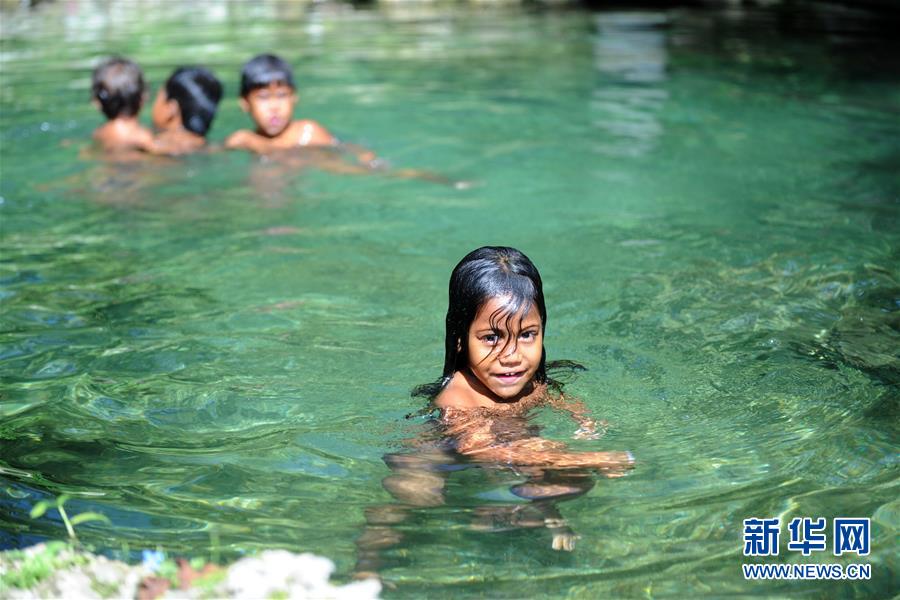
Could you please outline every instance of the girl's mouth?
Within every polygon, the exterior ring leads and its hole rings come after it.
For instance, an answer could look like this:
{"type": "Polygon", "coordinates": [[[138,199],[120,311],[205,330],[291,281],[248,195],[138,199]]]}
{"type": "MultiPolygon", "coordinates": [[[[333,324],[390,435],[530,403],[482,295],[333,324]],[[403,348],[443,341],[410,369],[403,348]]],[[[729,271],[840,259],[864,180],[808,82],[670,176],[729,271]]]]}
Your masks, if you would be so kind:
{"type": "Polygon", "coordinates": [[[525,371],[517,371],[519,372],[502,373],[493,375],[502,383],[505,384],[511,384],[515,383],[524,375],[525,371]]]}

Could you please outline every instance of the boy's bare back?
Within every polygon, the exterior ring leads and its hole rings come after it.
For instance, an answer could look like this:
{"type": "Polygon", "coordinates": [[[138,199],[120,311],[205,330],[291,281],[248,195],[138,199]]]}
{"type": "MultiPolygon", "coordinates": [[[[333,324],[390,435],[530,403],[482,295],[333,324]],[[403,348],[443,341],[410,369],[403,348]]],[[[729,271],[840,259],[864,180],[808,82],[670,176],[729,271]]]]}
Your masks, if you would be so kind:
{"type": "Polygon", "coordinates": [[[154,149],[154,139],[150,130],[140,125],[136,119],[117,118],[109,121],[96,129],[92,136],[95,142],[106,152],[114,152],[134,150],[150,152],[154,149]]]}
{"type": "Polygon", "coordinates": [[[153,147],[153,137],[150,130],[140,125],[138,116],[146,96],[146,89],[142,71],[136,63],[122,57],[113,57],[100,64],[92,73],[92,102],[109,120],[94,131],[93,138],[101,148],[107,152],[114,152],[134,150],[151,151],[153,147]]]}

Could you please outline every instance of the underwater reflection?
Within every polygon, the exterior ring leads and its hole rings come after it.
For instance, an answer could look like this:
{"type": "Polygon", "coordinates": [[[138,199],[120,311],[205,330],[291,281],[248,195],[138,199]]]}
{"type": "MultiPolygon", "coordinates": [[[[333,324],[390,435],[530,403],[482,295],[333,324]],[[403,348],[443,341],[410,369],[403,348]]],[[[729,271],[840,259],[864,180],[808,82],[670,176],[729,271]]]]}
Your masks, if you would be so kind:
{"type": "Polygon", "coordinates": [[[663,12],[629,13],[599,13],[595,18],[597,32],[594,41],[594,63],[598,75],[590,102],[592,124],[599,134],[593,143],[593,149],[599,154],[616,157],[627,156],[634,157],[643,156],[654,150],[664,130],[659,116],[670,97],[665,87],[668,78],[667,69],[669,60],[667,46],[669,17],[663,12]]]}
{"type": "Polygon", "coordinates": [[[170,184],[177,176],[178,170],[172,168],[179,165],[179,160],[165,156],[151,156],[138,151],[125,151],[114,156],[99,151],[92,145],[84,145],[79,148],[78,157],[84,168],[80,172],[60,180],[43,182],[35,185],[35,190],[41,193],[62,192],[65,196],[73,198],[86,198],[99,205],[114,206],[146,206],[152,204],[156,197],[154,190],[160,186],[170,184]]]}
{"type": "Polygon", "coordinates": [[[434,419],[430,431],[409,443],[410,450],[387,454],[382,458],[392,472],[381,481],[394,502],[368,507],[365,511],[365,526],[357,541],[357,563],[353,573],[356,578],[380,577],[379,572],[388,566],[387,556],[404,542],[404,532],[421,512],[441,507],[459,509],[466,515],[464,527],[473,532],[496,533],[527,529],[545,529],[549,535],[549,545],[556,551],[573,551],[580,536],[570,526],[560,509],[560,504],[584,495],[594,487],[597,476],[620,477],[632,466],[626,463],[593,469],[576,465],[576,458],[592,455],[560,452],[561,444],[537,436],[537,429],[526,416],[515,415],[492,418],[491,427],[495,434],[493,452],[484,449],[490,458],[461,454],[458,448],[459,426],[447,427],[434,419]],[[511,496],[485,501],[480,494],[473,507],[472,497],[448,499],[448,482],[453,473],[476,468],[488,482],[507,485],[511,477],[519,481],[507,489],[511,496]],[[510,445],[531,448],[534,456],[557,453],[572,458],[571,467],[552,467],[517,464],[497,458],[506,453],[510,445]]]}
{"type": "Polygon", "coordinates": [[[415,179],[462,189],[469,187],[470,182],[453,180],[441,174],[422,170],[402,168],[394,168],[386,161],[377,159],[365,164],[347,158],[359,147],[353,144],[343,143],[334,147],[303,147],[274,151],[261,156],[251,164],[248,179],[257,199],[266,207],[279,207],[285,205],[291,196],[291,186],[298,176],[308,172],[315,171],[339,175],[376,176],[399,179],[415,179]]]}

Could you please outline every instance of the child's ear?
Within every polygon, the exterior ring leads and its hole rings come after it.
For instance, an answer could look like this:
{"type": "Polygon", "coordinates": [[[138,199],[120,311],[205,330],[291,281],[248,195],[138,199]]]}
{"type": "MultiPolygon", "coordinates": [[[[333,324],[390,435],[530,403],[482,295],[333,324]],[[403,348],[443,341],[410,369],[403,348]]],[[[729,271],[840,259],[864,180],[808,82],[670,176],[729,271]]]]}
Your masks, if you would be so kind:
{"type": "Polygon", "coordinates": [[[177,101],[171,99],[166,101],[165,105],[168,112],[169,112],[170,118],[181,122],[181,116],[180,107],[177,101]]]}
{"type": "Polygon", "coordinates": [[[238,99],[240,107],[243,111],[249,113],[250,111],[250,105],[248,101],[245,97],[241,97],[238,99]]]}

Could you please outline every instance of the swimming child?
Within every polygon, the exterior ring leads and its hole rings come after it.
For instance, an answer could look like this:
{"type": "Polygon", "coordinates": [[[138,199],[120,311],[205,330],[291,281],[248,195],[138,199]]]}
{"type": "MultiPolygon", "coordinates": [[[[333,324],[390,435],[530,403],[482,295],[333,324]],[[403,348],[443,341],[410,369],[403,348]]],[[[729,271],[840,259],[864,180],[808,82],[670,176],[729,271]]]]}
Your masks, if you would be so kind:
{"type": "Polygon", "coordinates": [[[93,134],[93,139],[107,152],[118,152],[131,150],[152,151],[154,142],[151,131],[139,124],[138,115],[145,99],[145,85],[141,69],[133,62],[121,57],[114,57],[105,61],[94,70],[92,78],[92,101],[103,113],[109,121],[96,129],[93,134]]]}
{"type": "Polygon", "coordinates": [[[181,67],[175,70],[158,92],[152,107],[152,122],[159,132],[155,140],[155,153],[175,155],[193,152],[206,146],[206,135],[216,114],[217,106],[222,96],[222,86],[218,79],[207,69],[200,67],[181,67]]]}
{"type": "Polygon", "coordinates": [[[433,386],[419,389],[435,392],[434,405],[441,410],[440,419],[447,433],[454,438],[456,451],[472,459],[524,466],[546,467],[555,469],[590,468],[620,473],[634,463],[628,452],[575,452],[568,450],[565,444],[538,437],[531,427],[497,429],[497,418],[525,417],[528,411],[542,404],[550,404],[568,411],[580,425],[575,437],[593,437],[597,435],[595,421],[586,416],[583,405],[568,401],[558,390],[560,386],[548,377],[543,338],[546,321],[546,311],[539,272],[527,256],[513,248],[487,246],[469,253],[454,269],[450,279],[445,341],[445,361],[442,378],[433,386]]]}
{"type": "Polygon", "coordinates": [[[271,54],[262,54],[251,59],[242,67],[239,105],[249,114],[256,126],[256,131],[240,130],[227,137],[225,144],[226,148],[243,149],[262,154],[301,147],[341,147],[352,152],[361,163],[374,163],[375,155],[369,151],[352,145],[342,144],[326,129],[315,121],[307,119],[293,120],[293,111],[298,99],[291,67],[279,57],[271,54]]]}
{"type": "Polygon", "coordinates": [[[490,478],[518,481],[508,491],[528,503],[505,504],[497,501],[470,509],[475,519],[471,527],[485,532],[541,526],[551,532],[553,550],[572,551],[578,537],[570,528],[555,504],[583,495],[594,486],[593,470],[610,477],[622,476],[634,463],[629,452],[573,451],[564,443],[543,438],[531,420],[532,410],[545,405],[569,414],[579,425],[573,436],[577,439],[598,439],[603,432],[582,403],[570,400],[562,393],[562,385],[547,374],[582,367],[567,360],[547,364],[543,342],[547,316],[539,271],[523,252],[507,247],[482,247],[468,254],[455,267],[450,278],[443,375],[437,382],[417,387],[412,394],[429,397],[440,413],[431,435],[417,439],[411,451],[387,454],[383,459],[392,471],[381,483],[397,502],[370,507],[366,512],[366,526],[357,542],[358,559],[355,571],[357,578],[376,577],[386,550],[399,544],[404,534],[402,524],[413,511],[444,504],[446,480],[451,472],[482,466],[490,478]]]}

